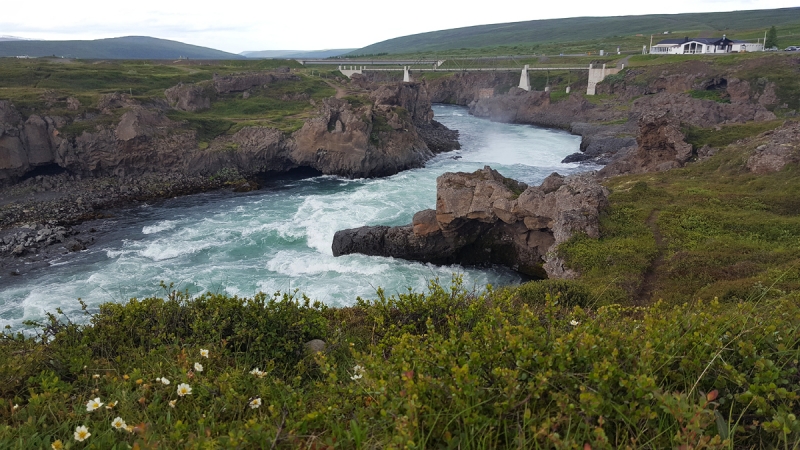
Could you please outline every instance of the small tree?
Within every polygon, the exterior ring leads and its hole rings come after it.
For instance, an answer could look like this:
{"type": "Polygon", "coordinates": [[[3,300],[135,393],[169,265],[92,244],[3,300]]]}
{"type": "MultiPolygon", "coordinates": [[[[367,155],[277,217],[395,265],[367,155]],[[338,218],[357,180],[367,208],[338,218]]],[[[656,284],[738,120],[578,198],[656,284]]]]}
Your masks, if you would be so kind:
{"type": "Polygon", "coordinates": [[[777,47],[778,41],[777,30],[773,25],[766,34],[765,45],[764,44],[765,49],[775,47],[777,47]]]}

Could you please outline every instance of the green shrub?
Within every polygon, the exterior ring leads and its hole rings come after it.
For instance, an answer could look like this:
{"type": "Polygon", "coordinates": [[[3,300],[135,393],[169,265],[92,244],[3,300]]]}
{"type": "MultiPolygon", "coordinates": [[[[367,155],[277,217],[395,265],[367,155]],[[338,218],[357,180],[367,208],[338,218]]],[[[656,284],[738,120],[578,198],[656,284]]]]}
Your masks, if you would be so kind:
{"type": "Polygon", "coordinates": [[[770,121],[768,122],[755,122],[740,124],[726,124],[716,128],[704,128],[688,126],[683,129],[686,142],[691,144],[696,150],[705,145],[721,148],[739,140],[756,136],[762,133],[779,127],[784,121],[770,121]]]}
{"type": "Polygon", "coordinates": [[[103,306],[85,325],[61,322],[52,315],[35,336],[3,334],[0,340],[1,376],[14,375],[12,387],[0,384],[0,448],[46,448],[57,440],[75,445],[71,435],[78,425],[87,426],[92,436],[83,444],[90,448],[304,448],[580,448],[587,444],[594,448],[779,448],[800,446],[798,359],[800,355],[800,298],[795,294],[762,295],[741,303],[700,302],[671,306],[661,302],[649,307],[569,307],[567,303],[584,301],[588,294],[578,283],[553,281],[497,291],[468,291],[456,277],[449,288],[432,282],[427,291],[360,301],[353,308],[329,309],[291,295],[244,299],[214,295],[191,300],[184,294],[169,291],[167,297],[103,306]],[[328,344],[326,351],[299,361],[297,352],[309,337],[323,337],[328,344]],[[122,417],[130,427],[129,431],[112,429],[113,417],[122,417]],[[105,406],[87,412],[87,402],[98,396],[105,406]],[[192,394],[179,397],[177,384],[188,383],[192,394]],[[549,294],[560,291],[563,301],[549,294]],[[52,359],[70,358],[54,365],[52,359]]]}
{"type": "Polygon", "coordinates": [[[570,307],[578,306],[582,308],[593,306],[594,300],[589,289],[582,283],[578,281],[569,280],[547,279],[546,280],[534,281],[523,284],[516,289],[516,295],[525,303],[531,305],[544,304],[547,297],[558,299],[559,304],[570,307]]]}
{"type": "Polygon", "coordinates": [[[730,99],[726,92],[722,90],[691,90],[687,93],[693,98],[698,99],[711,100],[720,103],[730,103],[730,99]]]}

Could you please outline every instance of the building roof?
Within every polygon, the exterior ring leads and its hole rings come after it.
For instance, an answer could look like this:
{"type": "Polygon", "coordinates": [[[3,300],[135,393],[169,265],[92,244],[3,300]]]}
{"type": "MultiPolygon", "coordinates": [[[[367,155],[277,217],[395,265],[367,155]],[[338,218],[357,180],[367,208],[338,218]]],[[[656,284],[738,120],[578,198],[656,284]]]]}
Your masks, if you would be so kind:
{"type": "Polygon", "coordinates": [[[726,43],[735,43],[741,41],[734,41],[725,37],[721,38],[695,38],[683,37],[685,38],[671,39],[667,39],[659,41],[656,45],[679,45],[692,42],[700,43],[706,45],[719,45],[723,43],[723,41],[726,43]]]}

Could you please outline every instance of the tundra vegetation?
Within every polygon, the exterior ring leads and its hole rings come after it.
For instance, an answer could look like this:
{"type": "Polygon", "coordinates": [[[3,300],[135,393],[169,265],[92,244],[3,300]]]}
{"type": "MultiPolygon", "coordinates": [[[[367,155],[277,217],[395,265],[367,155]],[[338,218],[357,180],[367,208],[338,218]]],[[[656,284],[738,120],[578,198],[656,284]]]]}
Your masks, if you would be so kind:
{"type": "MultiPolygon", "coordinates": [[[[96,107],[102,95],[117,92],[129,94],[134,100],[147,104],[157,104],[164,101],[164,90],[180,83],[196,83],[212,80],[214,74],[223,75],[240,72],[275,69],[279,67],[302,68],[297,62],[284,60],[232,61],[155,62],[151,61],[94,61],[43,59],[1,59],[0,67],[0,98],[11,101],[24,116],[47,108],[50,114],[62,116],[74,121],[62,130],[66,135],[78,135],[83,131],[117,122],[124,110],[115,110],[113,114],[100,114],[96,107]],[[80,107],[68,109],[66,100],[72,96],[80,102],[80,107]]],[[[244,126],[259,125],[276,128],[288,133],[297,130],[316,108],[310,101],[333,96],[336,92],[321,77],[308,75],[301,69],[298,80],[282,80],[263,87],[250,90],[246,99],[241,92],[221,94],[214,93],[210,110],[191,113],[171,110],[168,115],[171,119],[186,122],[188,127],[197,131],[201,144],[223,134],[233,134],[244,126]]]]}
{"type": "MultiPolygon", "coordinates": [[[[7,331],[0,336],[0,448],[382,448],[725,448],[800,448],[800,373],[800,230],[797,163],[770,174],[753,174],[746,169],[747,159],[771,130],[788,124],[796,104],[793,66],[777,64],[768,75],[781,101],[775,121],[683,129],[687,141],[696,149],[709,145],[718,153],[671,171],[614,177],[604,182],[611,192],[598,240],[576,235],[559,248],[568,265],[582,273],[578,280],[548,280],[507,287],[468,288],[455,276],[449,283],[433,280],[426,291],[387,295],[379,289],[373,299],[358,299],[351,307],[331,308],[295,292],[241,298],[209,293],[195,298],[164,283],[162,296],[84,309],[84,317],[68,317],[56,310],[24,333],[7,331]]],[[[18,85],[3,88],[17,105],[39,102],[45,89],[58,89],[88,101],[96,92],[126,90],[112,78],[134,70],[139,63],[117,63],[115,75],[64,73],[93,70],[91,64],[64,65],[66,72],[26,81],[43,62],[3,62],[18,72],[18,85]]],[[[142,76],[125,79],[136,97],[148,98],[177,83],[209,80],[214,66],[178,68],[141,63],[142,76]]],[[[231,96],[200,119],[232,122],[208,133],[226,133],[239,122],[251,120],[242,98],[231,96]]],[[[673,57],[631,57],[637,83],[675,62],[673,57]]],[[[305,76],[297,88],[311,97],[333,94],[324,78],[305,76]]],[[[713,64],[731,64],[752,59],[752,55],[715,57],[713,64]]],[[[741,70],[740,77],[757,86],[763,72],[741,70]]],[[[601,105],[615,101],[611,93],[586,99],[601,105]]],[[[725,100],[721,93],[695,94],[716,101],[725,100]]],[[[275,98],[259,94],[252,97],[269,106],[275,98]]],[[[285,110],[302,115],[287,101],[285,110]]]]}

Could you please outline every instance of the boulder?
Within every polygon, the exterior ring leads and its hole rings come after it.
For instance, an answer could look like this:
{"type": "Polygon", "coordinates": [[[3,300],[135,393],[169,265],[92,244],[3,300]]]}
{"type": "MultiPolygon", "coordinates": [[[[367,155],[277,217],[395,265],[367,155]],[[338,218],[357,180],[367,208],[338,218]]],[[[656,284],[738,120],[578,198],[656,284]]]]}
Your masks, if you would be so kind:
{"type": "Polygon", "coordinates": [[[210,96],[207,94],[205,85],[195,84],[186,84],[181,83],[164,91],[165,95],[172,108],[179,110],[191,112],[196,112],[210,108],[211,104],[210,96]]]}
{"type": "Polygon", "coordinates": [[[114,109],[124,108],[134,106],[139,104],[139,102],[129,96],[131,95],[114,92],[115,93],[105,94],[99,98],[97,108],[105,114],[111,114],[114,109]]]}
{"type": "Polygon", "coordinates": [[[22,121],[22,117],[19,113],[9,101],[5,100],[0,100],[0,126],[4,125],[12,127],[18,125],[22,121]]]}
{"type": "Polygon", "coordinates": [[[68,97],[66,101],[67,109],[71,111],[75,111],[79,110],[81,106],[82,106],[80,101],[77,98],[73,97],[68,97]]]}
{"type": "Polygon", "coordinates": [[[326,348],[326,342],[320,339],[314,339],[309,341],[304,344],[305,348],[307,349],[309,353],[314,354],[324,352],[326,348]]]}
{"type": "Polygon", "coordinates": [[[574,272],[564,268],[564,263],[557,255],[557,246],[577,233],[584,233],[591,237],[599,237],[599,214],[607,205],[608,191],[589,174],[564,177],[553,173],[539,186],[531,187],[502,175],[488,166],[473,173],[445,173],[437,179],[437,195],[436,210],[425,210],[415,214],[411,225],[396,227],[370,226],[338,231],[333,238],[332,251],[334,256],[356,253],[377,256],[388,256],[439,264],[502,264],[533,278],[575,276],[574,272]]]}
{"type": "Polygon", "coordinates": [[[754,173],[764,174],[778,171],[782,169],[788,164],[796,164],[800,163],[800,123],[796,122],[786,122],[784,125],[774,130],[764,133],[760,136],[761,140],[765,142],[756,148],[746,162],[747,169],[754,173]]]}

